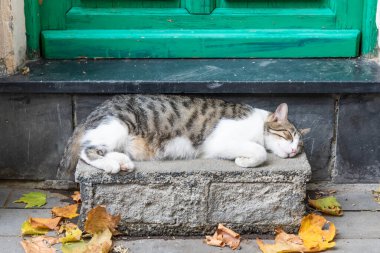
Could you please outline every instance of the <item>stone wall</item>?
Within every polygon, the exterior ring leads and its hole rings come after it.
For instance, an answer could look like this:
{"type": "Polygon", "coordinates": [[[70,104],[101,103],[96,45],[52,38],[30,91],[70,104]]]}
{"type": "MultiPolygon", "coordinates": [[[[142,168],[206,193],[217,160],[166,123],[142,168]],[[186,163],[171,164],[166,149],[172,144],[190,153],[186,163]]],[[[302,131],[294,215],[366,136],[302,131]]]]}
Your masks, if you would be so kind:
{"type": "Polygon", "coordinates": [[[26,52],[26,46],[24,5],[24,1],[18,0],[0,0],[0,18],[1,16],[0,25],[0,77],[5,75],[14,73],[19,65],[24,63],[26,52]]]}
{"type": "MultiPolygon", "coordinates": [[[[248,103],[256,107],[274,111],[276,105],[282,102],[288,102],[290,110],[289,118],[300,128],[310,127],[311,131],[305,139],[305,150],[312,168],[312,181],[331,181],[339,183],[377,183],[380,179],[380,136],[376,134],[380,125],[380,95],[280,95],[272,96],[236,95],[234,96],[217,96],[226,100],[248,103]]],[[[1,158],[0,163],[0,178],[7,179],[23,179],[36,180],[55,179],[58,164],[63,152],[66,142],[71,134],[73,127],[83,120],[94,107],[110,96],[84,95],[36,95],[2,94],[0,98],[0,144],[1,158]]]]}

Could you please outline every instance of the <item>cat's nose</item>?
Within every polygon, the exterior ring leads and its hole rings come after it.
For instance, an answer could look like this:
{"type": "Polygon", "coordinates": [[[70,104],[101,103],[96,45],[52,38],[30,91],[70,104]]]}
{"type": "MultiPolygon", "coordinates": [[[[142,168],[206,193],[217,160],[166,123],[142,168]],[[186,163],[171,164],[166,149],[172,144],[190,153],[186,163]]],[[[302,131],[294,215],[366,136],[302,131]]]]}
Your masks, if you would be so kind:
{"type": "Polygon", "coordinates": [[[293,148],[291,149],[292,153],[295,153],[297,149],[295,148],[293,148]]]}

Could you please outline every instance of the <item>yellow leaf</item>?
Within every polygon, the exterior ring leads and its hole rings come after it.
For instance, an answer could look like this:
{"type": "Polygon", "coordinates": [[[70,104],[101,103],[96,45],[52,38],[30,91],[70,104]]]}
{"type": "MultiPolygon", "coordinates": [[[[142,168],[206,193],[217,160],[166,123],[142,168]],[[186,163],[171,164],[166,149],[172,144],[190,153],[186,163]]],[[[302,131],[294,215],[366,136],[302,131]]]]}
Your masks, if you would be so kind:
{"type": "Polygon", "coordinates": [[[304,252],[319,252],[331,248],[335,246],[335,242],[330,242],[334,239],[336,231],[334,224],[327,221],[324,217],[314,214],[310,214],[302,219],[300,228],[299,233],[300,238],[304,241],[304,244],[308,250],[304,252]],[[327,230],[322,229],[327,226],[329,226],[327,230]]]}
{"type": "Polygon", "coordinates": [[[104,231],[94,234],[91,240],[87,243],[83,241],[72,243],[66,243],[62,245],[62,252],[65,253],[108,253],[110,250],[112,246],[112,239],[111,241],[112,234],[111,232],[107,227],[104,231]]]}
{"type": "Polygon", "coordinates": [[[30,217],[28,220],[29,224],[34,228],[50,229],[52,230],[56,228],[61,219],[61,217],[51,218],[36,218],[30,217]]]}
{"type": "Polygon", "coordinates": [[[120,220],[120,215],[113,216],[107,213],[106,208],[103,206],[96,206],[96,207],[92,209],[88,212],[86,221],[85,222],[85,231],[91,234],[95,234],[104,231],[105,229],[109,229],[112,233],[112,234],[116,234],[118,233],[116,229],[117,226],[120,220]]]}
{"type": "Polygon", "coordinates": [[[49,229],[47,228],[36,228],[32,227],[32,225],[27,221],[26,221],[22,224],[21,231],[22,235],[43,235],[47,233],[48,233],[49,229]]]}
{"type": "Polygon", "coordinates": [[[343,215],[343,211],[340,204],[336,199],[335,197],[331,196],[327,197],[321,198],[315,200],[309,199],[308,201],[311,206],[324,213],[332,215],[339,216],[343,215]]]}
{"type": "MultiPolygon", "coordinates": [[[[85,253],[87,248],[87,243],[83,241],[78,241],[80,242],[70,243],[66,243],[62,245],[62,252],[65,253],[85,253]]],[[[95,252],[94,252],[92,253],[97,253],[95,252]]]]}
{"type": "Polygon", "coordinates": [[[56,207],[52,208],[52,212],[55,216],[67,218],[71,219],[76,217],[80,215],[78,213],[77,215],[78,204],[72,204],[74,205],[70,205],[62,207],[56,207]]]}
{"type": "Polygon", "coordinates": [[[60,238],[59,241],[63,243],[74,242],[80,241],[81,239],[82,232],[78,227],[78,226],[72,223],[68,223],[70,224],[62,225],[60,230],[65,230],[65,237],[60,238]]]}
{"type": "Polygon", "coordinates": [[[226,244],[234,250],[238,248],[240,244],[240,235],[237,233],[228,228],[227,228],[221,224],[219,224],[217,229],[213,236],[206,236],[206,240],[205,240],[208,245],[222,247],[224,247],[226,244]]]}
{"type": "Polygon", "coordinates": [[[42,236],[37,236],[39,237],[34,237],[30,239],[21,241],[21,244],[24,249],[25,253],[54,253],[57,251],[51,246],[54,244],[58,243],[57,239],[52,237],[42,236]]]}
{"type": "Polygon", "coordinates": [[[302,252],[320,252],[335,246],[335,242],[331,242],[335,236],[335,228],[334,224],[327,221],[324,217],[315,214],[311,214],[306,216],[302,219],[301,224],[298,235],[288,234],[281,230],[280,229],[276,231],[277,233],[275,240],[275,244],[266,244],[258,238],[257,243],[259,247],[263,253],[288,253],[295,252],[293,253],[302,252]],[[327,225],[330,227],[326,230],[322,229],[327,225]]]}
{"type": "Polygon", "coordinates": [[[81,195],[79,191],[75,191],[73,195],[71,195],[71,198],[76,202],[80,202],[81,200],[81,195]]]}
{"type": "Polygon", "coordinates": [[[36,207],[40,207],[46,204],[46,194],[39,192],[30,192],[26,194],[25,194],[19,199],[13,202],[16,203],[24,203],[28,204],[24,207],[27,208],[36,207]]]}
{"type": "Polygon", "coordinates": [[[112,241],[111,239],[112,235],[111,231],[107,228],[103,231],[95,234],[89,242],[87,246],[87,250],[84,252],[89,253],[108,253],[110,250],[112,246],[112,241]]]}

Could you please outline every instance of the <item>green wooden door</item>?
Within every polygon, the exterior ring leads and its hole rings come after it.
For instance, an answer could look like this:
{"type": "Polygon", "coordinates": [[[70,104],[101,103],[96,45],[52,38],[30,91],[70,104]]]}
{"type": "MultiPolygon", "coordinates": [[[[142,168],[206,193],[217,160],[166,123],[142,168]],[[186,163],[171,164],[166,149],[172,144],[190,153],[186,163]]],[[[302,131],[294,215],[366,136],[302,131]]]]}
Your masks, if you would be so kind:
{"type": "Polygon", "coordinates": [[[65,59],[82,57],[95,58],[216,58],[277,57],[353,57],[359,55],[362,31],[363,15],[366,0],[71,0],[44,0],[40,8],[41,35],[43,56],[47,58],[65,59]]]}

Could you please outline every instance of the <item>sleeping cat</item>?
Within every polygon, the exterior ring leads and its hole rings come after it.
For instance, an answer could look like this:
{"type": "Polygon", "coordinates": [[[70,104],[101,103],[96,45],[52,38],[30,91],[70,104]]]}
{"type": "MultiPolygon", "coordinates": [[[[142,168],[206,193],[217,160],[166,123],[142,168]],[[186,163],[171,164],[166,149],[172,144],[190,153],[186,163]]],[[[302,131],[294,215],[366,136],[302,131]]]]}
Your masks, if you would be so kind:
{"type": "Polygon", "coordinates": [[[287,120],[288,110],[287,104],[280,104],[274,113],[259,109],[253,108],[249,105],[229,103],[221,100],[180,96],[152,95],[120,95],[108,100],[98,107],[89,115],[85,122],[77,127],[66,148],[65,153],[58,170],[58,177],[62,179],[72,178],[79,158],[92,166],[110,173],[116,173],[122,170],[134,170],[134,161],[174,159],[215,158],[234,160],[237,165],[243,167],[255,167],[265,162],[269,151],[283,158],[293,157],[302,151],[302,136],[304,131],[299,131],[287,120]]]}

